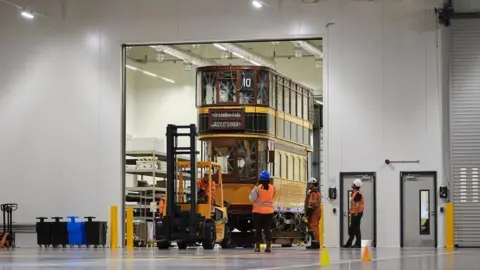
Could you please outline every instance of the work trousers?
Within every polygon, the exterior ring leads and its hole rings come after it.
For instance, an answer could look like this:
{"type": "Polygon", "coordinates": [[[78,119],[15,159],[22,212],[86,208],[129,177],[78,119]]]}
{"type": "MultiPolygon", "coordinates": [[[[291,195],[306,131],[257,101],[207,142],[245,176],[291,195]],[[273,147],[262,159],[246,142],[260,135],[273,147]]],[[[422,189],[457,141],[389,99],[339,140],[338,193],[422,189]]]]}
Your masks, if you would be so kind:
{"type": "Polygon", "coordinates": [[[266,242],[270,242],[272,241],[271,234],[271,225],[273,217],[273,213],[271,214],[265,214],[253,213],[253,217],[255,232],[255,243],[259,244],[263,242],[262,235],[262,230],[264,233],[266,242]]]}
{"type": "Polygon", "coordinates": [[[360,227],[361,223],[361,219],[363,215],[363,213],[359,213],[359,214],[350,216],[350,224],[348,232],[349,236],[349,238],[347,242],[347,245],[351,245],[354,239],[355,238],[356,238],[355,245],[361,245],[361,231],[360,227]]]}

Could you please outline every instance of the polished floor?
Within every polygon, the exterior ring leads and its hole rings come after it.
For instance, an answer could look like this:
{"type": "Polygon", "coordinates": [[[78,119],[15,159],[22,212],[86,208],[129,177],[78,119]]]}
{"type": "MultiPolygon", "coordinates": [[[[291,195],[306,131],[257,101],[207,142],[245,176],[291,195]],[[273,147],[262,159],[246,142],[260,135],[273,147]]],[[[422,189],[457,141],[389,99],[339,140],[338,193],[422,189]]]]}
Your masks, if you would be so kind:
{"type": "Polygon", "coordinates": [[[298,269],[363,270],[371,269],[380,270],[431,270],[435,269],[456,270],[480,270],[480,250],[409,249],[387,248],[372,249],[372,261],[361,261],[361,250],[327,249],[330,265],[322,265],[321,260],[322,251],[308,251],[300,247],[286,248],[274,248],[272,254],[260,253],[255,254],[252,249],[221,250],[205,251],[201,248],[184,250],[180,251],[176,249],[161,251],[154,249],[137,249],[133,251],[102,249],[71,248],[54,250],[50,249],[19,248],[14,251],[0,250],[0,269],[160,269],[248,269],[252,270],[283,269],[298,269]]]}

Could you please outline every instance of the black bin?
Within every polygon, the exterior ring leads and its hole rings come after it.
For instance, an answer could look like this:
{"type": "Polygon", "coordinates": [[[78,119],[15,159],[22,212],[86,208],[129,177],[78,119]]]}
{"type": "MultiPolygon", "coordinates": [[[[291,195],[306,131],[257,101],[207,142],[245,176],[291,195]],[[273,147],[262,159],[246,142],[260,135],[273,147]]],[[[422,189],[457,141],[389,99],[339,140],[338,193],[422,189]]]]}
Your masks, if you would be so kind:
{"type": "Polygon", "coordinates": [[[52,222],[46,222],[44,221],[48,218],[46,217],[38,217],[35,219],[39,220],[36,224],[37,243],[40,247],[44,246],[45,247],[49,247],[52,243],[52,222]]]}
{"type": "Polygon", "coordinates": [[[107,222],[101,221],[94,221],[92,220],[96,218],[95,217],[89,216],[84,218],[88,220],[85,223],[85,225],[86,243],[87,247],[92,246],[96,247],[100,246],[105,247],[106,243],[107,229],[107,222]]]}
{"type": "Polygon", "coordinates": [[[54,247],[56,247],[61,246],[65,248],[67,246],[68,242],[68,237],[67,222],[61,221],[60,220],[64,218],[60,217],[53,217],[51,218],[55,220],[52,224],[51,228],[52,236],[51,240],[53,248],[54,247]]]}

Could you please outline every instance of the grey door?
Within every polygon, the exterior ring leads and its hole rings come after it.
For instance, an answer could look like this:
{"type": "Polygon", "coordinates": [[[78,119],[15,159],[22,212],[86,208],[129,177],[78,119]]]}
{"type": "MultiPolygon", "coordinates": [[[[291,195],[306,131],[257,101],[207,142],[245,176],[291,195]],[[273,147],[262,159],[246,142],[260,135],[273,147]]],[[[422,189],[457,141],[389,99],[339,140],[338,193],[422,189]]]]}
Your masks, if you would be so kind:
{"type": "Polygon", "coordinates": [[[436,204],[435,173],[426,173],[422,174],[412,173],[401,173],[402,189],[402,241],[403,247],[436,247],[436,204]]]}
{"type": "Polygon", "coordinates": [[[341,207],[341,235],[340,239],[343,246],[349,237],[348,233],[349,221],[349,217],[348,213],[350,208],[350,196],[352,193],[352,184],[355,179],[362,179],[362,186],[361,190],[364,196],[365,203],[365,207],[362,219],[361,220],[361,232],[363,240],[372,240],[374,246],[376,241],[375,236],[375,224],[376,220],[375,209],[375,190],[374,186],[375,178],[375,173],[351,174],[353,173],[341,173],[341,188],[340,199],[342,200],[341,207]]]}

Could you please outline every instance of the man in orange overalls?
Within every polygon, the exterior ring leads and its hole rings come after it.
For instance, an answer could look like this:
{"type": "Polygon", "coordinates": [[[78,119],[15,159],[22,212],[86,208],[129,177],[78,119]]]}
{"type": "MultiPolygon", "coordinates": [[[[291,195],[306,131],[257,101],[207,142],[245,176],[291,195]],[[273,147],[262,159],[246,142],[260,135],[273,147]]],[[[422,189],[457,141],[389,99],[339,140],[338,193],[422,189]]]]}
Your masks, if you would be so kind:
{"type": "Polygon", "coordinates": [[[319,223],[321,215],[321,211],[320,207],[321,201],[321,194],[318,187],[318,183],[317,179],[312,177],[307,181],[308,192],[307,199],[305,203],[306,210],[306,215],[308,223],[309,230],[313,233],[313,238],[310,246],[306,247],[308,249],[320,249],[319,236],[319,223]]]}
{"type": "Polygon", "coordinates": [[[208,171],[205,173],[203,178],[197,181],[197,189],[199,202],[200,201],[207,203],[209,194],[211,194],[211,203],[214,204],[215,200],[216,185],[214,181],[213,180],[213,174],[212,176],[211,189],[209,192],[208,187],[208,182],[209,176],[208,171]]]}

